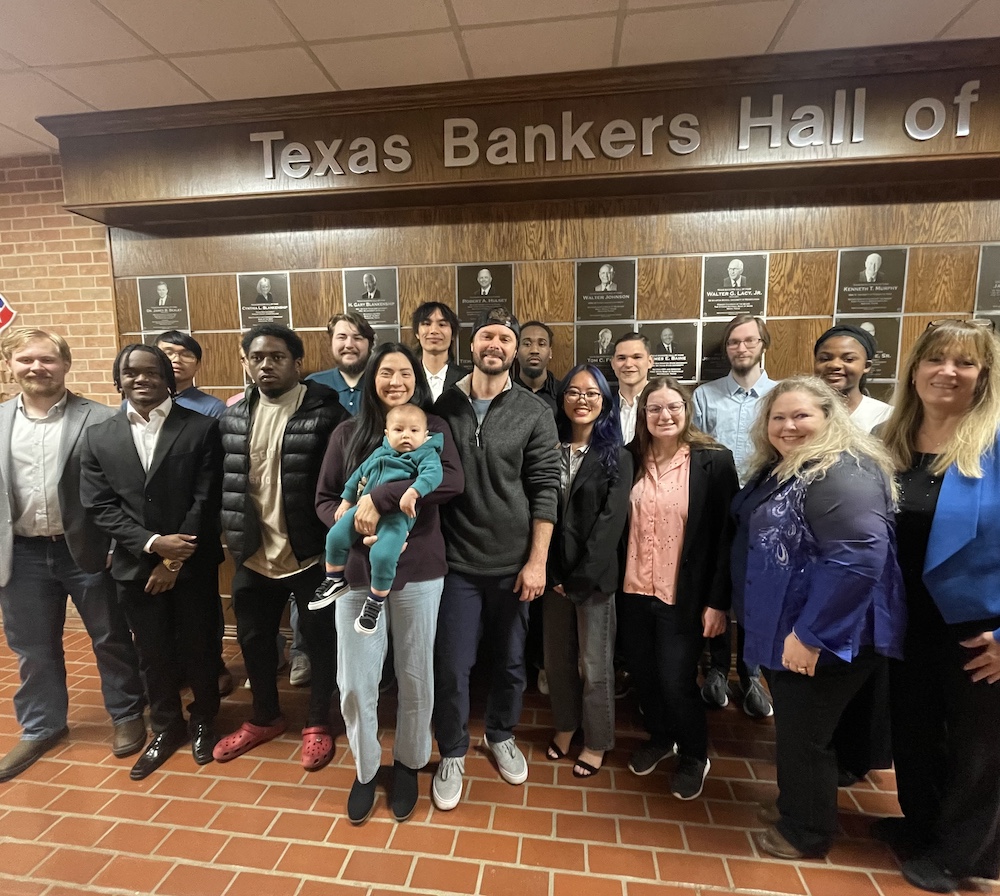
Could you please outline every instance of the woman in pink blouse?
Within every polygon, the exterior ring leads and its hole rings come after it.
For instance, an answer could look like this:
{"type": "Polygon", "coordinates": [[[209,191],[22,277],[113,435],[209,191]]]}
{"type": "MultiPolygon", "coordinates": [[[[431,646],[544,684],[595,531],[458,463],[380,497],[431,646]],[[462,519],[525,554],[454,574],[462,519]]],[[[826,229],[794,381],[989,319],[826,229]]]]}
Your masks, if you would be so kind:
{"type": "Polygon", "coordinates": [[[739,487],[732,453],[690,424],[690,393],[671,376],[652,378],[638,398],[636,436],[629,446],[634,458],[635,475],[630,497],[630,523],[623,591],[618,609],[626,659],[635,683],[650,740],[633,753],[628,766],[637,776],[651,773],[660,761],[676,751],[678,758],[671,785],[673,796],[690,801],[700,795],[709,767],[705,706],[700,697],[697,676],[704,639],[722,632],[730,603],[729,560],[732,531],[729,506],[739,487]]]}

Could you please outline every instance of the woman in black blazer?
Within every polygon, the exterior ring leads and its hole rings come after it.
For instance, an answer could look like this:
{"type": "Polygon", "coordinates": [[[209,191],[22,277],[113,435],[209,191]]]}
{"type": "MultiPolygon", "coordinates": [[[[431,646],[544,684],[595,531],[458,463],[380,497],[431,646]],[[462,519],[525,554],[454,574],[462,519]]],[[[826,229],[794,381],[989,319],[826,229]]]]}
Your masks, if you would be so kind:
{"type": "Polygon", "coordinates": [[[599,771],[606,751],[614,746],[614,686],[613,657],[616,629],[614,593],[618,582],[617,546],[625,524],[632,473],[631,456],[623,449],[617,402],[613,402],[608,382],[596,366],[579,364],[562,380],[557,391],[556,421],[560,439],[561,474],[559,515],[549,548],[549,589],[543,599],[544,657],[556,730],[545,755],[554,762],[566,755],[575,732],[583,725],[584,746],[573,767],[574,777],[590,777],[599,771]]]}
{"type": "Polygon", "coordinates": [[[637,686],[644,722],[651,739],[633,753],[628,766],[637,776],[651,773],[659,762],[676,751],[679,759],[670,788],[675,797],[687,800],[699,796],[710,765],[707,754],[707,724],[697,680],[703,640],[722,632],[730,603],[729,558],[733,529],[728,508],[739,487],[732,453],[690,425],[690,393],[672,377],[654,377],[638,398],[636,436],[629,446],[636,467],[630,498],[630,525],[619,617],[627,664],[637,686]]]}

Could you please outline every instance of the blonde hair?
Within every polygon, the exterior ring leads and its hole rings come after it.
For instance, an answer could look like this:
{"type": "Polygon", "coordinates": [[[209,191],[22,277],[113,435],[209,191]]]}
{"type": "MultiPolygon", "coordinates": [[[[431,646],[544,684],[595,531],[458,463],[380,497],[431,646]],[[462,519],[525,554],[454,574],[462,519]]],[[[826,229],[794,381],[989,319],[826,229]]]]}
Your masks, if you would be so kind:
{"type": "Polygon", "coordinates": [[[809,483],[819,479],[847,453],[859,463],[866,458],[886,474],[895,501],[896,490],[892,460],[881,442],[851,422],[846,402],[843,396],[817,376],[792,376],[780,382],[762,399],[756,419],[751,428],[751,437],[754,450],[748,464],[750,478],[771,467],[780,483],[797,476],[809,483]],[[779,397],[794,392],[800,392],[814,399],[828,423],[806,442],[783,457],[769,441],[768,428],[773,405],[779,397]]]}
{"type": "Polygon", "coordinates": [[[941,475],[954,464],[963,476],[979,478],[983,475],[981,459],[995,445],[1000,424],[1000,366],[997,359],[1000,346],[990,328],[955,320],[947,320],[928,327],[913,346],[901,370],[893,401],[893,413],[882,428],[882,438],[897,470],[907,470],[913,467],[916,438],[924,417],[923,404],[916,391],[914,380],[916,371],[921,362],[940,353],[971,359],[981,367],[971,406],[963,416],[955,431],[929,468],[932,474],[941,475]]]}
{"type": "Polygon", "coordinates": [[[5,360],[9,362],[14,354],[30,341],[37,339],[46,339],[52,342],[56,347],[62,360],[67,364],[72,364],[72,357],[69,345],[61,335],[43,329],[42,328],[14,328],[4,335],[0,344],[0,352],[5,360]]]}

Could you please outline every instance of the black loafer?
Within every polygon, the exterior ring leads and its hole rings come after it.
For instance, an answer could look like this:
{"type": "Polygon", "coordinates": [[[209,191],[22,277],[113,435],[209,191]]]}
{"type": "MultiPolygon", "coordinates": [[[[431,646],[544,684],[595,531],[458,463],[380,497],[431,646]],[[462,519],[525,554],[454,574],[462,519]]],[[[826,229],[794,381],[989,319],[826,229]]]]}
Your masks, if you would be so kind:
{"type": "Polygon", "coordinates": [[[130,779],[135,780],[141,780],[147,777],[165,763],[188,739],[186,727],[165,730],[155,735],[149,745],[136,762],[130,772],[130,779]]]}
{"type": "Polygon", "coordinates": [[[925,857],[908,860],[902,863],[901,870],[903,877],[913,886],[926,891],[937,893],[950,893],[958,888],[958,882],[947,872],[931,859],[925,857]]]}
{"type": "Polygon", "coordinates": [[[375,799],[377,774],[369,783],[362,783],[357,778],[352,786],[348,801],[348,817],[351,824],[359,825],[366,821],[373,811],[375,799]]]}
{"type": "Polygon", "coordinates": [[[192,740],[191,745],[193,758],[198,765],[205,765],[213,761],[213,750],[219,739],[211,724],[207,723],[192,724],[190,731],[192,740]]]}
{"type": "Polygon", "coordinates": [[[397,761],[394,764],[394,775],[390,803],[390,807],[396,822],[404,822],[413,814],[418,798],[418,772],[397,761]]]}

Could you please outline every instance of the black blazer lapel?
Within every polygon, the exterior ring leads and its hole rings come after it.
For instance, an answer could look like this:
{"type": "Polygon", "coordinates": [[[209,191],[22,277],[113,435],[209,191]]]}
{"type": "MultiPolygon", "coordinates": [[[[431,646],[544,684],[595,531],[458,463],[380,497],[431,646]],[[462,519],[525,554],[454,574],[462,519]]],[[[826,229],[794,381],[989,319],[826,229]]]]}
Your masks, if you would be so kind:
{"type": "Polygon", "coordinates": [[[155,475],[163,460],[170,451],[174,443],[184,428],[185,423],[183,409],[174,404],[164,422],[158,437],[156,447],[148,469],[145,474],[145,482],[148,483],[155,475]]]}
{"type": "Polygon", "coordinates": [[[711,452],[707,450],[700,450],[692,448],[690,453],[689,478],[688,516],[685,528],[685,535],[682,553],[682,562],[688,558],[689,553],[697,539],[688,536],[698,533],[708,496],[709,478],[709,468],[711,464],[711,452]]]}
{"type": "MultiPolygon", "coordinates": [[[[568,497],[568,502],[572,501],[572,496],[584,485],[596,475],[602,471],[601,465],[596,453],[592,449],[588,449],[583,458],[579,469],[573,480],[568,497]]],[[[560,445],[560,454],[564,450],[560,445]]]]}
{"type": "Polygon", "coordinates": [[[122,463],[129,474],[135,477],[141,482],[145,477],[145,472],[132,436],[131,427],[126,411],[122,411],[111,418],[113,427],[108,431],[112,439],[112,450],[116,445],[121,458],[122,463]]]}

